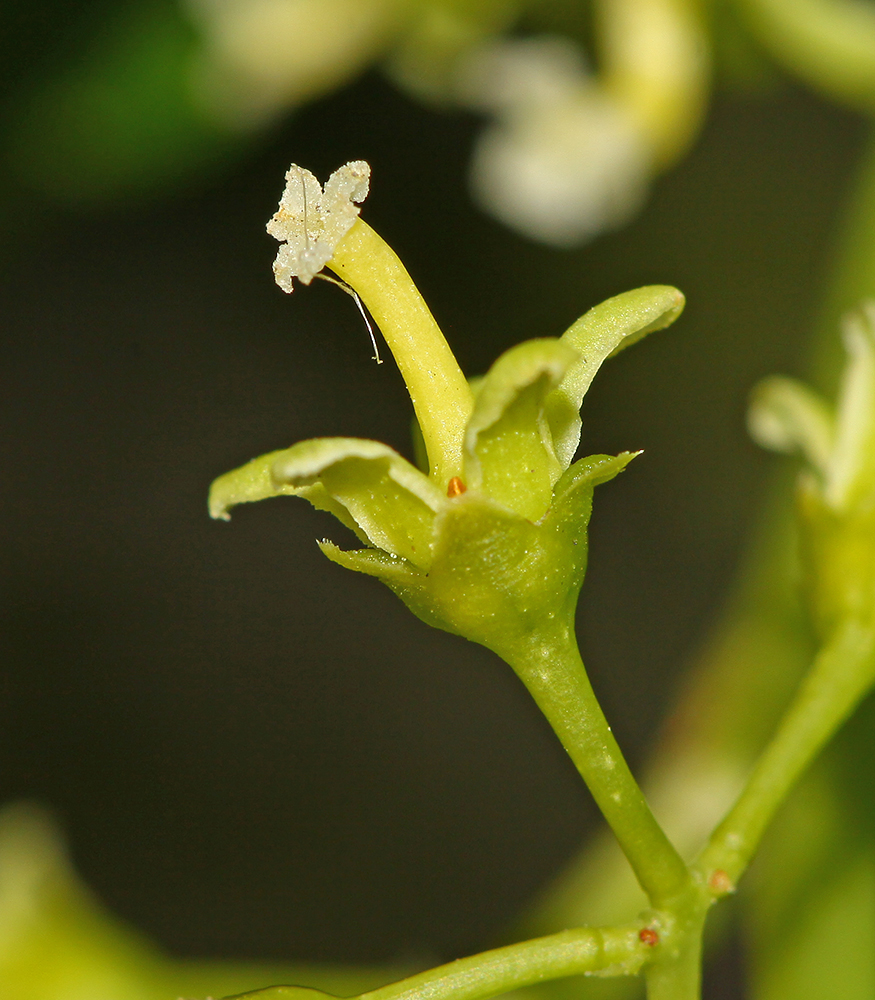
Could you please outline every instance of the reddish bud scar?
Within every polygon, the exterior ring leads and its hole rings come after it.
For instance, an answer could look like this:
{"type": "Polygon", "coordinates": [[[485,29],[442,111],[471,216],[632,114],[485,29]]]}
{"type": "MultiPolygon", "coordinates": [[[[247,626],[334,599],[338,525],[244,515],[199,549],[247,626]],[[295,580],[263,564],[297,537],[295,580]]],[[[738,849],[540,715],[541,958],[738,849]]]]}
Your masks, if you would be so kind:
{"type": "Polygon", "coordinates": [[[652,947],[659,943],[659,935],[657,931],[649,927],[645,927],[640,930],[638,935],[640,940],[647,946],[652,947]]]}
{"type": "Polygon", "coordinates": [[[451,498],[458,496],[466,492],[467,488],[463,481],[458,476],[454,476],[449,480],[447,490],[447,496],[451,498]]]}
{"type": "Polygon", "coordinates": [[[716,869],[711,873],[708,882],[710,888],[716,895],[725,895],[734,891],[734,886],[728,874],[723,869],[716,869]]]}

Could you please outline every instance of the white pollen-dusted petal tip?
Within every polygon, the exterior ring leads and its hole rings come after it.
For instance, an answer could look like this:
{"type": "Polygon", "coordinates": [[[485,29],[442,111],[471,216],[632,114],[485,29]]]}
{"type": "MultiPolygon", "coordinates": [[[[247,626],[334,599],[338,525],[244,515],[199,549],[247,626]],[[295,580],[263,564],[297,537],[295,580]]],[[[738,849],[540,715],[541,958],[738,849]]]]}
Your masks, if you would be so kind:
{"type": "Polygon", "coordinates": [[[307,285],[330,259],[339,240],[347,233],[360,213],[359,204],[366,198],[369,189],[370,167],[366,161],[353,161],[336,170],[322,187],[312,172],[292,163],[286,174],[286,185],[277,211],[267,225],[267,231],[282,243],[273,267],[277,284],[289,294],[293,289],[293,277],[307,285]]]}

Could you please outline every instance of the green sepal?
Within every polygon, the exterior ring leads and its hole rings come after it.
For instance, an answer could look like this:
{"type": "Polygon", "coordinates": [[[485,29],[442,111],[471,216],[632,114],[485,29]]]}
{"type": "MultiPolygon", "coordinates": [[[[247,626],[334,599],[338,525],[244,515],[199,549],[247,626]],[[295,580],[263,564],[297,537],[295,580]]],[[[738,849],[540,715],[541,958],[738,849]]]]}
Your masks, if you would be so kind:
{"type": "Polygon", "coordinates": [[[567,528],[585,531],[590,517],[594,487],[614,479],[640,452],[623,452],[616,456],[606,455],[591,455],[577,461],[566,471],[556,485],[553,502],[543,522],[544,527],[567,528]]]}
{"type": "Polygon", "coordinates": [[[464,445],[464,480],[469,489],[486,493],[499,504],[532,521],[540,519],[550,504],[554,485],[563,471],[554,449],[551,431],[545,413],[545,400],[561,381],[570,367],[578,361],[578,353],[557,339],[540,339],[525,342],[507,351],[495,362],[479,386],[472,415],[467,426],[464,445]]]}
{"type": "Polygon", "coordinates": [[[304,441],[275,456],[271,472],[277,486],[292,486],[300,491],[318,486],[337,504],[344,509],[368,542],[392,555],[406,559],[419,567],[430,563],[435,513],[447,503],[446,498],[423,474],[391,448],[379,442],[350,438],[324,438],[304,441]]]}
{"type": "Polygon", "coordinates": [[[653,285],[640,288],[611,298],[589,310],[563,334],[561,341],[579,352],[579,361],[569,368],[561,383],[547,399],[547,413],[558,457],[564,468],[570,464],[578,445],[582,426],[579,411],[584,397],[597,371],[605,360],[653,332],[669,325],[681,314],[685,303],[683,293],[670,286],[653,285]]]}
{"type": "Polygon", "coordinates": [[[634,456],[631,452],[618,456],[592,456],[577,463],[558,481],[554,504],[538,525],[496,504],[482,494],[466,493],[447,506],[437,519],[434,558],[428,572],[414,577],[410,574],[381,577],[419,618],[429,624],[480,643],[507,658],[510,650],[539,630],[545,621],[559,620],[571,629],[577,598],[586,571],[588,547],[587,529],[595,486],[616,476],[634,456]]]}
{"type": "Polygon", "coordinates": [[[379,578],[389,586],[393,581],[400,586],[416,586],[417,582],[425,578],[425,574],[410,562],[377,549],[344,550],[329,540],[323,539],[317,543],[324,555],[333,562],[345,568],[379,578]]]}
{"type": "Polygon", "coordinates": [[[561,619],[570,626],[587,565],[587,529],[595,486],[614,478],[637,454],[628,452],[617,456],[595,455],[576,462],[558,481],[553,504],[540,523],[534,523],[473,490],[448,502],[435,519],[433,557],[427,571],[406,560],[372,549],[344,551],[326,540],[319,543],[324,555],[341,566],[379,578],[397,594],[413,612],[426,623],[482,644],[501,654],[536,631],[545,620],[561,619]]]}
{"type": "Polygon", "coordinates": [[[457,498],[438,518],[434,558],[424,580],[384,579],[418,617],[428,624],[462,636],[501,653],[502,648],[538,626],[546,613],[551,616],[568,606],[568,580],[572,573],[567,553],[550,532],[542,532],[533,522],[497,505],[484,495],[471,492],[457,498]]]}

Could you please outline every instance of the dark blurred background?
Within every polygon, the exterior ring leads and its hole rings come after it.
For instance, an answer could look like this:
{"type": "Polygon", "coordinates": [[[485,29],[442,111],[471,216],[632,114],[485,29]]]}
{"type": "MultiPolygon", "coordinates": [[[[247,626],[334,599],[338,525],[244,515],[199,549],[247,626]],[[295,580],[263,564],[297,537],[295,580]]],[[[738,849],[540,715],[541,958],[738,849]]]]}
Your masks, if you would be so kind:
{"type": "MultiPolygon", "coordinates": [[[[365,327],[349,298],[320,282],[285,297],[269,272],[277,244],[264,233],[291,160],[326,175],[348,159],[367,158],[374,172],[365,216],[405,260],[467,372],[482,373],[500,351],[525,338],[558,334],[588,307],[617,292],[654,281],[676,284],[689,298],[682,320],[605,366],[584,405],[586,451],[645,450],[623,477],[598,491],[578,629],[594,683],[633,767],[640,764],[685,666],[722,605],[772,463],[747,440],[743,415],[750,386],[773,370],[800,373],[828,271],[834,232],[863,135],[859,121],[777,77],[761,90],[719,88],[701,138],[683,163],[658,181],[636,223],[575,252],[546,249],[512,234],[471,207],[464,180],[476,118],[415,105],[372,71],[231,152],[150,192],[74,206],[24,182],[4,161],[2,272],[2,652],[1,799],[34,798],[51,805],[68,834],[78,868],[111,908],[177,954],[347,961],[451,957],[490,944],[596,826],[595,810],[559,746],[510,671],[484,650],[424,627],[380,584],[327,563],[313,541],[325,535],[345,543],[341,527],[303,502],[280,499],[237,510],[230,525],[208,520],[205,495],[212,478],[256,455],[314,435],[371,436],[409,453],[410,406],[394,364],[374,365],[365,327]]],[[[40,19],[13,4],[3,121],[16,132],[21,81],[90,35],[92,22],[40,19]]]]}

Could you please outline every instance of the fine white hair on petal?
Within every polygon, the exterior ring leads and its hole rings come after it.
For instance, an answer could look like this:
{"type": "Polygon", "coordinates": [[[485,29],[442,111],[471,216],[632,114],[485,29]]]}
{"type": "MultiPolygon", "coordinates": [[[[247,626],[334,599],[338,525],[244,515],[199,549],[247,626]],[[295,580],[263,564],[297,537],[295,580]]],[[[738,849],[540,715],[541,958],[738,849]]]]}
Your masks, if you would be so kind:
{"type": "Polygon", "coordinates": [[[333,173],[323,188],[311,171],[292,164],[286,174],[286,185],[277,211],[267,225],[267,231],[282,243],[273,266],[277,284],[286,292],[292,292],[294,277],[307,285],[332,257],[336,245],[352,226],[360,212],[359,204],[368,195],[370,167],[365,161],[351,161],[333,173]]]}

